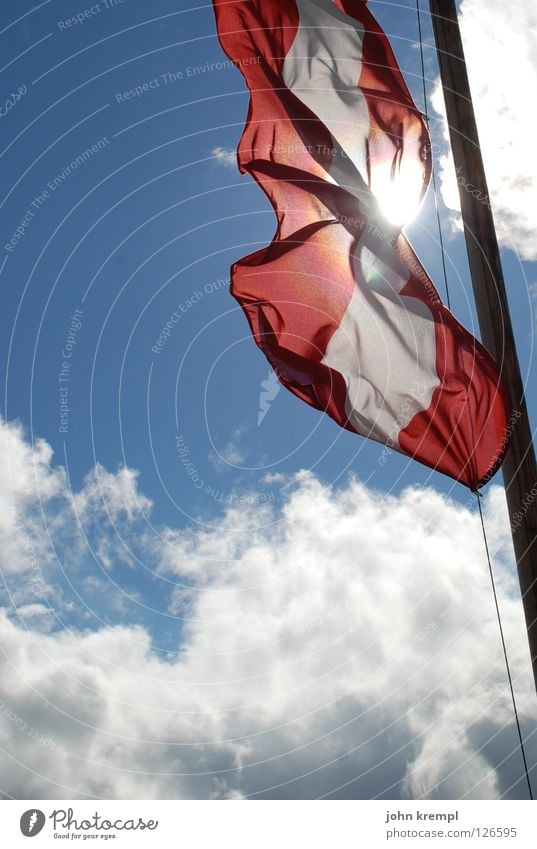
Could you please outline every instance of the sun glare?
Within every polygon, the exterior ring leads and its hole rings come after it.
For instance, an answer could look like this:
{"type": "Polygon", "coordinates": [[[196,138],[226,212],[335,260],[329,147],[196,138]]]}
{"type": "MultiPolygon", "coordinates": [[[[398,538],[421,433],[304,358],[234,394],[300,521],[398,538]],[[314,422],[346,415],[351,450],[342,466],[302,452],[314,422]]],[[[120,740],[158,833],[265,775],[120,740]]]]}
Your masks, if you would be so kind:
{"type": "Polygon", "coordinates": [[[372,186],[372,190],[378,201],[381,210],[389,222],[400,227],[411,222],[417,215],[420,209],[422,200],[421,193],[423,182],[423,169],[420,163],[412,160],[405,162],[394,177],[388,167],[382,170],[372,186]]]}

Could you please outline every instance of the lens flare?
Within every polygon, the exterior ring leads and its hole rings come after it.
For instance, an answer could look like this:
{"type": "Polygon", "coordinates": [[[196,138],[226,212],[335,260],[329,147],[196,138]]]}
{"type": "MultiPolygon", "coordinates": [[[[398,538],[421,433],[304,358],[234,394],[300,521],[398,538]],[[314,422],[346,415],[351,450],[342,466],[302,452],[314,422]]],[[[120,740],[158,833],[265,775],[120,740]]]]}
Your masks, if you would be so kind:
{"type": "Polygon", "coordinates": [[[386,167],[375,182],[373,189],[381,210],[390,223],[400,227],[411,222],[417,215],[421,206],[422,196],[420,189],[423,184],[423,171],[418,163],[407,160],[394,176],[386,167]]]}

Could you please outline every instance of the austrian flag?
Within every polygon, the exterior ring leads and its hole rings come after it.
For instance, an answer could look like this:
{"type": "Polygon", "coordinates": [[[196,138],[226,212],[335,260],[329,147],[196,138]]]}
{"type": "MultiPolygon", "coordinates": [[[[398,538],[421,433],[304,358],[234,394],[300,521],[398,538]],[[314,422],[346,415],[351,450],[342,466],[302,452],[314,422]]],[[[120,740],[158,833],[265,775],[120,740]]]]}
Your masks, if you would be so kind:
{"type": "Polygon", "coordinates": [[[221,46],[244,76],[251,95],[247,120],[238,149],[239,170],[249,173],[268,196],[277,216],[277,230],[271,245],[238,261],[232,268],[232,293],[245,311],[255,340],[285,386],[298,397],[328,414],[344,428],[393,447],[475,489],[493,474],[506,452],[507,410],[497,365],[485,348],[460,324],[440,300],[434,286],[400,228],[416,213],[427,188],[431,171],[429,137],[422,116],[412,100],[386,36],[362,0],[213,0],[221,46]]]}

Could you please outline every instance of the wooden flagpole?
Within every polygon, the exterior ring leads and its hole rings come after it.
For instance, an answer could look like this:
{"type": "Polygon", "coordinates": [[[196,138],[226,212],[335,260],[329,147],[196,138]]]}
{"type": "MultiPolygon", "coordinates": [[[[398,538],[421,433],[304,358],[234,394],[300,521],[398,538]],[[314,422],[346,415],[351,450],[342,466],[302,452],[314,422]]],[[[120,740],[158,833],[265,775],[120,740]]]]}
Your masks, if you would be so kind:
{"type": "MultiPolygon", "coordinates": [[[[510,446],[502,467],[513,540],[528,636],[535,685],[537,689],[537,497],[537,468],[523,386],[509,311],[506,291],[475,119],[458,20],[455,0],[430,0],[430,8],[446,108],[452,150],[456,169],[467,250],[477,311],[483,342],[499,363],[507,388],[511,395],[511,408],[514,412],[509,428],[510,446]]],[[[494,57],[486,57],[486,61],[495,61],[494,57]]]]}

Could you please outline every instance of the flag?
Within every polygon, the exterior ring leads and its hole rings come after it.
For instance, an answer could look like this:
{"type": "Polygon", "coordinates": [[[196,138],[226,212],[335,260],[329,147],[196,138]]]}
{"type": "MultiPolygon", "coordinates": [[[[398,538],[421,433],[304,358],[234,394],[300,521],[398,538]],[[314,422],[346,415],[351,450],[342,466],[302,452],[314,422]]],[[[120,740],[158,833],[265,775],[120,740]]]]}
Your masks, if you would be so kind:
{"type": "Polygon", "coordinates": [[[248,115],[237,153],[239,170],[252,176],[271,201],[278,223],[272,244],[233,264],[231,292],[244,310],[255,340],[284,386],[301,399],[331,416],[341,427],[381,442],[475,489],[490,478],[501,463],[508,444],[507,405],[498,368],[490,353],[461,325],[441,301],[434,286],[400,228],[417,212],[431,175],[430,145],[426,125],[408,90],[386,37],[363,0],[213,0],[220,45],[243,74],[250,93],[248,115]]]}

